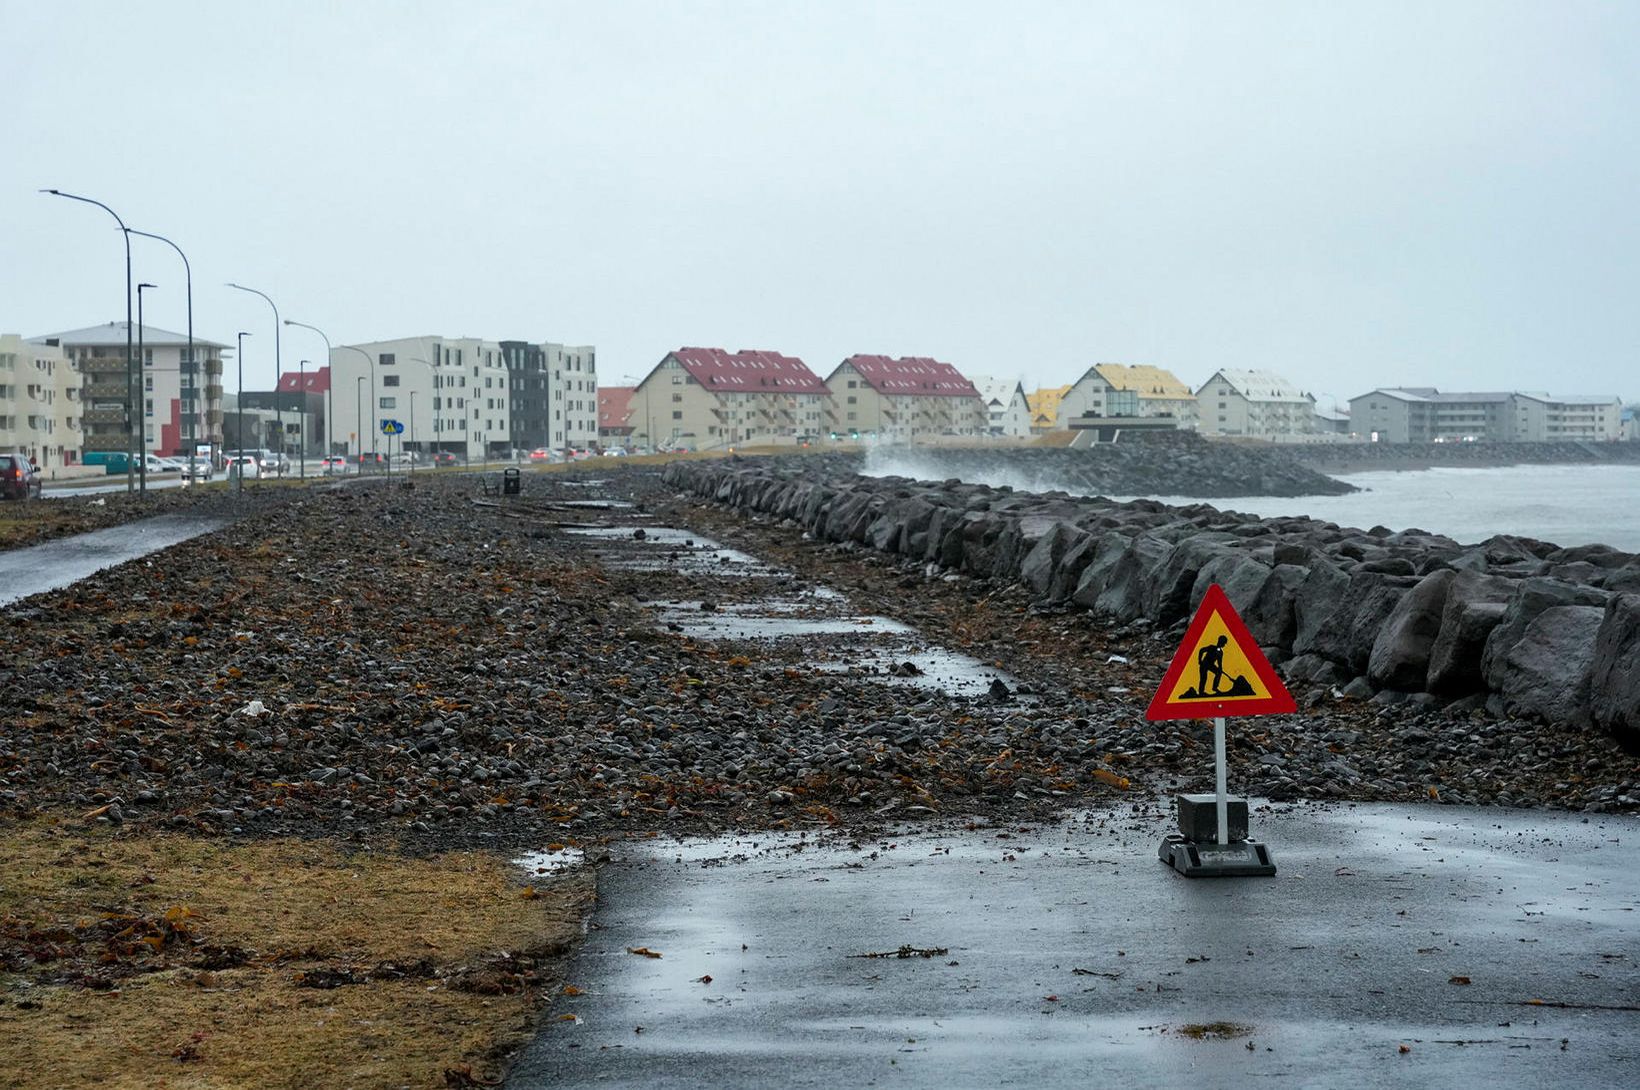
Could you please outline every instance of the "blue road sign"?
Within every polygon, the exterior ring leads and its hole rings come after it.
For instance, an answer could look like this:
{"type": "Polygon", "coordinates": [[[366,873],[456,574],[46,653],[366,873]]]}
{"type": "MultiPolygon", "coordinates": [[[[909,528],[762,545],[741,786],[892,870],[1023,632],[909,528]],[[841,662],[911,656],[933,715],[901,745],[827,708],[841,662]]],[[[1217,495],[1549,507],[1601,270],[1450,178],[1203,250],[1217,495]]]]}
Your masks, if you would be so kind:
{"type": "Polygon", "coordinates": [[[386,419],[382,419],[380,425],[381,432],[385,435],[395,435],[402,434],[404,430],[403,424],[396,420],[386,419]]]}

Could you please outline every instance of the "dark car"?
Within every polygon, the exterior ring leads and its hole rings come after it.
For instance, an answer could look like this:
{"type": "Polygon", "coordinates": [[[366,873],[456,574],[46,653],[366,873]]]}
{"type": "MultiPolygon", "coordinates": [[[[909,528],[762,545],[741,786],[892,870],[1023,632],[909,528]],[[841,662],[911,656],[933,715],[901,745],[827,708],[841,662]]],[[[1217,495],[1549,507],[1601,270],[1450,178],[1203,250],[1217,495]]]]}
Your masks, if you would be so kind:
{"type": "Polygon", "coordinates": [[[8,499],[23,500],[40,497],[43,482],[26,455],[18,453],[0,454],[0,494],[8,499]]]}
{"type": "Polygon", "coordinates": [[[383,470],[387,467],[387,459],[385,455],[379,452],[362,452],[352,456],[361,473],[383,470]]]}
{"type": "Polygon", "coordinates": [[[459,464],[459,459],[453,452],[445,451],[437,451],[433,456],[433,466],[440,467],[455,466],[459,464]]]}

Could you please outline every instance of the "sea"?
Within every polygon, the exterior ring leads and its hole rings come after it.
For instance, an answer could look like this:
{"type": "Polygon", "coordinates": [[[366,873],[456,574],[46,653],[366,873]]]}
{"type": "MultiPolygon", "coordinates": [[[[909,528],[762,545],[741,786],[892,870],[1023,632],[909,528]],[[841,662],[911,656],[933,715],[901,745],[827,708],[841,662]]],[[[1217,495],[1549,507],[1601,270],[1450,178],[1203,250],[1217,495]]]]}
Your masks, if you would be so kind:
{"type": "Polygon", "coordinates": [[[1498,534],[1523,536],[1567,546],[1600,543],[1631,552],[1640,552],[1640,465],[1523,465],[1489,468],[1437,468],[1415,471],[1375,471],[1338,476],[1362,491],[1339,496],[1203,498],[1179,496],[1150,497],[1172,504],[1207,502],[1219,508],[1267,516],[1304,515],[1350,527],[1367,528],[1379,525],[1395,530],[1415,528],[1445,535],[1467,545],[1498,534]]]}

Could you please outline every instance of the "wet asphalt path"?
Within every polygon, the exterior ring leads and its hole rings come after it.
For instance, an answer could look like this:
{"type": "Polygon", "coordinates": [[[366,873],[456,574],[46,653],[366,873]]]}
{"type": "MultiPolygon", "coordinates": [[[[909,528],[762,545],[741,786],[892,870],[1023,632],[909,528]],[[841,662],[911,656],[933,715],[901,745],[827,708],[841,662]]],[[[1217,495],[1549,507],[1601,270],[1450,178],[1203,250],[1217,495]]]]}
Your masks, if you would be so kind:
{"type": "Polygon", "coordinates": [[[134,559],[226,526],[228,520],[203,518],[190,515],[170,515],[157,517],[18,549],[0,551],[0,607],[37,594],[67,586],[98,571],[134,559]]]}
{"type": "Polygon", "coordinates": [[[1273,847],[1277,877],[1190,881],[1157,863],[1154,846],[1171,822],[1148,802],[1030,831],[1004,827],[883,837],[853,848],[818,848],[791,837],[625,844],[601,876],[598,915],[566,979],[586,994],[564,997],[507,1082],[512,1087],[998,1086],[1640,1086],[1640,901],[1640,819],[1433,806],[1290,806],[1254,808],[1254,833],[1273,847]],[[860,958],[905,946],[945,950],[931,958],[860,958]],[[663,954],[659,960],[627,952],[641,946],[663,954]]]}

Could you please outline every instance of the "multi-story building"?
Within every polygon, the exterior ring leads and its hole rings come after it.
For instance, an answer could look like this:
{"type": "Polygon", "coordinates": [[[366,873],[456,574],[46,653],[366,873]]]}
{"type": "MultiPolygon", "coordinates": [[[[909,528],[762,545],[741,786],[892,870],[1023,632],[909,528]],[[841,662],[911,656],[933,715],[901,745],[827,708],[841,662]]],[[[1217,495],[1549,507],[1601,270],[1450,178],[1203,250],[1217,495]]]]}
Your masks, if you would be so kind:
{"type": "Polygon", "coordinates": [[[1056,414],[1048,430],[1066,430],[1074,427],[1076,421],[1084,417],[1104,418],[1113,414],[1116,408],[1126,408],[1125,416],[1138,416],[1137,395],[1130,392],[1120,395],[1096,368],[1089,368],[1058,400],[1056,414]]]}
{"type": "Polygon", "coordinates": [[[977,375],[970,378],[986,408],[987,416],[986,431],[990,436],[1016,438],[1029,436],[1031,428],[1031,415],[1022,384],[1018,379],[1009,380],[977,375]]]}
{"type": "Polygon", "coordinates": [[[473,338],[447,338],[430,335],[334,347],[330,360],[337,438],[346,433],[350,452],[388,450],[380,429],[382,420],[398,420],[405,428],[392,445],[422,452],[446,450],[474,459],[504,455],[512,446],[511,373],[499,342],[473,338]]]}
{"type": "Polygon", "coordinates": [[[313,370],[299,370],[296,374],[288,373],[280,377],[277,393],[281,399],[278,404],[288,410],[298,422],[296,432],[290,432],[292,451],[300,451],[299,443],[304,444],[307,456],[344,453],[345,443],[338,443],[333,434],[331,404],[331,369],[326,365],[313,370]]]}
{"type": "Polygon", "coordinates": [[[546,362],[549,391],[551,395],[551,416],[547,445],[554,450],[584,450],[595,446],[598,440],[596,351],[592,345],[572,346],[548,342],[540,345],[546,362]]]}
{"type": "Polygon", "coordinates": [[[891,358],[880,355],[853,355],[841,363],[825,381],[831,395],[827,408],[829,429],[837,433],[869,435],[888,441],[912,443],[944,436],[978,436],[986,433],[989,414],[976,389],[953,365],[922,357],[891,358]]]}
{"type": "Polygon", "coordinates": [[[822,432],[828,387],[799,359],[771,351],[745,350],[733,354],[719,348],[684,347],[669,353],[636,387],[628,410],[634,438],[643,446],[718,449],[740,444],[792,444],[822,432]]]}
{"type": "Polygon", "coordinates": [[[1194,430],[1198,422],[1198,403],[1194,392],[1169,371],[1151,365],[1096,364],[1094,370],[1116,391],[1125,391],[1137,396],[1137,413],[1129,413],[1107,404],[1107,414],[1113,416],[1172,417],[1180,430],[1194,430]]]}
{"type": "MultiPolygon", "coordinates": [[[[141,351],[139,389],[141,431],[144,449],[159,455],[186,454],[190,443],[219,448],[222,438],[223,352],[228,346],[196,337],[193,341],[194,360],[188,359],[188,336],[144,324],[132,341],[132,352],[141,351]]],[[[128,382],[126,322],[111,322],[106,325],[32,338],[30,343],[50,347],[60,346],[77,368],[81,384],[82,450],[129,450],[127,423],[128,382]]]]}
{"type": "Polygon", "coordinates": [[[622,446],[630,441],[635,430],[631,420],[631,407],[635,387],[620,386],[616,387],[600,386],[597,392],[600,443],[605,446],[622,446]]]}
{"type": "Polygon", "coordinates": [[[1054,387],[1041,388],[1026,394],[1027,404],[1030,414],[1030,425],[1033,433],[1040,434],[1057,429],[1059,408],[1064,397],[1073,389],[1072,384],[1054,387]]]}
{"type": "Polygon", "coordinates": [[[1556,397],[1540,393],[1494,392],[1444,392],[1421,388],[1381,388],[1350,399],[1352,431],[1364,438],[1385,442],[1511,441],[1606,440],[1619,437],[1621,401],[1615,397],[1577,395],[1556,397]]]}
{"type": "Polygon", "coordinates": [[[0,335],[0,451],[27,453],[44,472],[78,462],[82,447],[80,377],[61,345],[28,343],[18,334],[0,335]]]}
{"type": "Polygon", "coordinates": [[[1273,371],[1223,368],[1216,372],[1196,393],[1199,410],[1199,431],[1206,435],[1252,437],[1278,441],[1315,433],[1316,427],[1314,400],[1273,371]]]}

